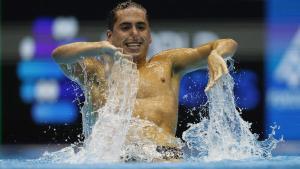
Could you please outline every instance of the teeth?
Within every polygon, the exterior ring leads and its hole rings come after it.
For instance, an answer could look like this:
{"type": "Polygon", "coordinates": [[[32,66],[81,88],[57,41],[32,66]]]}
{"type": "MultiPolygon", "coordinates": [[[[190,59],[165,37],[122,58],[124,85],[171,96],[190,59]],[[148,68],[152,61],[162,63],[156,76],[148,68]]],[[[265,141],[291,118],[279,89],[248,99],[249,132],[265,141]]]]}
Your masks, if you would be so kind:
{"type": "Polygon", "coordinates": [[[131,43],[126,45],[129,47],[139,47],[141,45],[138,43],[131,43]]]}

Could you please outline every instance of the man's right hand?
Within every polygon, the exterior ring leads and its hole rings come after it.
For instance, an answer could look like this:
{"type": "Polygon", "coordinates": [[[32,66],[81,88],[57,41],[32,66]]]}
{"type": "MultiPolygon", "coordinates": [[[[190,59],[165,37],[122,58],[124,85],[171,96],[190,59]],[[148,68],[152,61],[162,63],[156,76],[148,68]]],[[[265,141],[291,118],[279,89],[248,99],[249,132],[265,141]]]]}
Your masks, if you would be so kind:
{"type": "Polygon", "coordinates": [[[122,57],[127,59],[130,60],[133,58],[131,57],[133,56],[129,55],[123,53],[123,49],[122,48],[118,48],[111,44],[110,42],[106,41],[102,41],[98,43],[101,43],[100,52],[99,52],[101,56],[101,54],[105,54],[111,56],[115,61],[118,57],[122,57]]]}
{"type": "Polygon", "coordinates": [[[52,52],[52,56],[55,61],[60,64],[68,64],[75,63],[79,60],[85,57],[93,57],[101,55],[105,55],[110,56],[113,60],[117,60],[114,58],[117,57],[121,56],[129,59],[129,61],[131,57],[122,53],[123,49],[122,48],[118,48],[111,44],[110,42],[106,41],[101,41],[99,42],[77,42],[60,46],[57,48],[52,52]]]}
{"type": "Polygon", "coordinates": [[[115,55],[115,53],[119,51],[120,52],[122,52],[122,48],[118,48],[111,44],[110,42],[106,41],[102,41],[98,42],[99,44],[99,54],[102,55],[100,54],[105,54],[111,56],[115,55]]]}

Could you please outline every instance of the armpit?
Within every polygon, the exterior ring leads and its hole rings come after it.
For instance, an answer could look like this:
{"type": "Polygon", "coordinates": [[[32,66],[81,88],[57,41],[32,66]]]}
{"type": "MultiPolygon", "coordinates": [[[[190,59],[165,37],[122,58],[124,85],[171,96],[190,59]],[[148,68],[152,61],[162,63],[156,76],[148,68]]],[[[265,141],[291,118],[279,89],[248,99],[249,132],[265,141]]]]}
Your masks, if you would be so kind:
{"type": "Polygon", "coordinates": [[[79,63],[74,63],[72,64],[60,64],[60,66],[65,75],[72,80],[77,82],[81,82],[80,81],[82,74],[82,69],[79,63]]]}

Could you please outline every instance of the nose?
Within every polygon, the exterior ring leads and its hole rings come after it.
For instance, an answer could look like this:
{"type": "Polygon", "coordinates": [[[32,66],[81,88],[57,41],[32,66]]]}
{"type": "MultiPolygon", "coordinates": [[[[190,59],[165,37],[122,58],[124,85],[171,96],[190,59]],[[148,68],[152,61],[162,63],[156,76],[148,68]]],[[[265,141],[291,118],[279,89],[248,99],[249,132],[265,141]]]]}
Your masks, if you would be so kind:
{"type": "Polygon", "coordinates": [[[138,31],[136,27],[134,26],[133,25],[131,32],[132,35],[134,36],[138,35],[138,31]]]}

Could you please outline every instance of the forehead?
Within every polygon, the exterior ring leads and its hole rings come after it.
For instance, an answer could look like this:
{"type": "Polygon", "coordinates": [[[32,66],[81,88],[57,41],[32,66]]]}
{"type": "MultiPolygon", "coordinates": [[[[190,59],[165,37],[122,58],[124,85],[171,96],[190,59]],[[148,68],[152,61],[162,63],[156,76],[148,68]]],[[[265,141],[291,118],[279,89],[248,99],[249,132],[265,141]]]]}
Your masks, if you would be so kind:
{"type": "Polygon", "coordinates": [[[135,7],[131,7],[129,8],[124,9],[116,11],[116,23],[131,22],[143,22],[148,23],[145,11],[144,11],[141,9],[135,7]]]}

